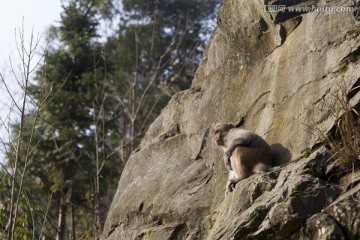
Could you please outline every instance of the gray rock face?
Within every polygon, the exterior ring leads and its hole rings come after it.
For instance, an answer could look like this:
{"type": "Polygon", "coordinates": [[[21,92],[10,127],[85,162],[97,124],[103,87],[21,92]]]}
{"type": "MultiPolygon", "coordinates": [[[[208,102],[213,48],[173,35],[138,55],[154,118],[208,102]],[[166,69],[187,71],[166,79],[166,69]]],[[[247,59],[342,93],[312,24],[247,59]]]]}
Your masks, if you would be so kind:
{"type": "MultiPolygon", "coordinates": [[[[359,3],[355,1],[293,1],[289,0],[269,1],[224,0],[218,12],[218,26],[213,33],[193,82],[192,88],[175,95],[150,128],[143,139],[139,150],[132,154],[123,173],[105,224],[102,239],[227,239],[358,239],[360,234],[360,223],[357,216],[360,212],[360,186],[355,183],[344,189],[333,183],[326,169],[327,157],[324,150],[315,152],[308,158],[303,157],[319,142],[319,132],[326,132],[332,127],[340,112],[335,97],[342,83],[349,88],[360,85],[360,27],[358,11],[310,11],[290,12],[289,7],[310,7],[315,6],[349,7],[359,3]],[[264,137],[272,147],[277,166],[271,173],[254,175],[238,183],[234,192],[224,197],[225,184],[227,179],[220,149],[214,143],[210,127],[216,122],[238,122],[244,118],[244,127],[264,137]],[[276,5],[287,6],[285,11],[265,12],[263,8],[276,5]]],[[[354,104],[359,101],[358,89],[348,94],[354,104]]]]}

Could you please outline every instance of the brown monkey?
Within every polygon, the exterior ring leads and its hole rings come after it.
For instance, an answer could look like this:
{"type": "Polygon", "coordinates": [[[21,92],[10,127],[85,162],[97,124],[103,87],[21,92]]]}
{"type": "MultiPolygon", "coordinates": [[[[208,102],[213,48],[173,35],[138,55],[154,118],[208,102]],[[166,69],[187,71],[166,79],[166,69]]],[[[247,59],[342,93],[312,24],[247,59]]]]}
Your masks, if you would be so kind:
{"type": "Polygon", "coordinates": [[[270,147],[265,140],[258,135],[248,130],[237,128],[232,124],[216,124],[214,128],[215,140],[216,144],[221,147],[224,152],[224,159],[225,165],[229,173],[229,178],[226,187],[226,193],[233,191],[236,183],[245,178],[246,178],[255,173],[261,173],[269,171],[272,166],[272,160],[270,147]]]}

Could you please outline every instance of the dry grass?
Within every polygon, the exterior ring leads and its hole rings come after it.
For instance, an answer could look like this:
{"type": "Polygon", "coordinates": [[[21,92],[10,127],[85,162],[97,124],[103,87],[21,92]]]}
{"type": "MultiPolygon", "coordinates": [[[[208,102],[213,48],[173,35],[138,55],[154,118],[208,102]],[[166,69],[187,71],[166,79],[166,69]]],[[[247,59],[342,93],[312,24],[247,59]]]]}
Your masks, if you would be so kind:
{"type": "Polygon", "coordinates": [[[359,114],[356,108],[357,103],[355,107],[350,104],[348,96],[351,92],[358,91],[359,87],[354,88],[349,91],[347,91],[345,86],[343,85],[340,89],[339,95],[335,96],[341,108],[342,114],[332,131],[328,134],[327,138],[327,142],[337,160],[337,164],[343,172],[350,172],[360,168],[360,123],[359,114]]]}

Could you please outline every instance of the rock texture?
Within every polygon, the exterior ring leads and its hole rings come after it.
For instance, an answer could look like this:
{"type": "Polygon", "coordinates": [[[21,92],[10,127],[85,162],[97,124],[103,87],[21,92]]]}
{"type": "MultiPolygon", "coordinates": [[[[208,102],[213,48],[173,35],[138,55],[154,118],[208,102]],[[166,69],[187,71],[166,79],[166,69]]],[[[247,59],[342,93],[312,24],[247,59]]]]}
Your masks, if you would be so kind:
{"type": "MultiPolygon", "coordinates": [[[[360,239],[360,184],[351,177],[346,188],[336,182],[328,166],[329,158],[324,149],[317,149],[320,138],[318,132],[327,132],[334,124],[339,112],[335,96],[343,84],[349,89],[360,86],[360,34],[359,11],[323,11],[313,12],[309,11],[291,12],[288,7],[332,6],[339,7],[359,6],[358,1],[323,1],[261,0],[257,1],[237,0],[224,0],[218,12],[218,25],[209,42],[191,88],[174,96],[167,106],[151,126],[143,139],[139,150],[132,154],[123,173],[105,224],[102,239],[212,239],[360,239]],[[218,121],[227,122],[244,122],[244,127],[262,135],[271,145],[278,165],[271,173],[255,175],[238,183],[234,192],[224,197],[225,185],[227,178],[223,164],[221,150],[216,147],[212,139],[211,126],[218,121]],[[264,6],[286,5],[286,11],[264,12],[264,6]]],[[[356,88],[348,94],[354,105],[358,103],[360,89],[356,88]]]]}

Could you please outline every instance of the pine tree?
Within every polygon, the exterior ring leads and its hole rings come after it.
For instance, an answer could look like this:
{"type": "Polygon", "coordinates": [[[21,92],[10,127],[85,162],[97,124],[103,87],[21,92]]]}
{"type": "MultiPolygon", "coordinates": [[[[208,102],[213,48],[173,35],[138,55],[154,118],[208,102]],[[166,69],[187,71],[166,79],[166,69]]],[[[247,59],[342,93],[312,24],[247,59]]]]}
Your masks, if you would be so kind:
{"type": "MultiPolygon", "coordinates": [[[[48,96],[49,101],[42,106],[35,127],[33,144],[36,145],[36,151],[32,157],[32,162],[29,166],[27,173],[28,178],[38,182],[42,189],[43,199],[47,199],[47,194],[52,196],[48,219],[48,234],[54,236],[58,239],[65,239],[66,232],[73,238],[81,235],[89,229],[93,222],[92,218],[81,218],[82,214],[93,216],[95,224],[90,232],[99,235],[101,222],[100,213],[108,206],[100,206],[100,196],[107,196],[106,190],[116,181],[107,181],[109,176],[117,179],[119,172],[114,166],[116,155],[107,157],[115,147],[112,138],[116,138],[117,121],[114,117],[112,94],[114,88],[106,79],[106,67],[101,44],[97,41],[98,15],[96,2],[89,0],[84,1],[74,0],[67,2],[63,7],[60,26],[51,30],[52,34],[51,39],[57,45],[44,54],[45,64],[39,69],[35,83],[30,88],[29,96],[39,104],[45,92],[41,89],[52,89],[48,96]],[[56,226],[56,232],[52,231],[51,225],[56,226]],[[81,219],[78,223],[75,219],[81,219]]],[[[24,139],[29,138],[33,131],[27,129],[24,139]]],[[[45,201],[37,207],[43,210],[47,207],[45,201]]],[[[14,126],[14,133],[18,129],[14,126]]]]}
{"type": "MultiPolygon", "coordinates": [[[[100,236],[101,228],[121,171],[129,155],[137,146],[141,137],[149,125],[174,93],[189,87],[202,52],[208,19],[213,18],[216,1],[163,1],[123,0],[123,10],[116,12],[114,0],[70,0],[64,1],[60,24],[50,30],[49,43],[51,47],[45,54],[43,66],[38,70],[34,84],[30,86],[28,93],[36,108],[25,117],[26,126],[22,138],[25,148],[20,149],[21,165],[27,166],[23,191],[28,203],[24,200],[20,210],[24,215],[23,230],[29,229],[22,236],[34,232],[35,239],[44,236],[56,236],[56,239],[73,239],[83,236],[95,238],[100,236]],[[98,35],[102,16],[112,19],[120,17],[119,27],[112,36],[105,39],[98,35]],[[27,149],[34,149],[27,163],[27,149]]],[[[19,131],[18,125],[13,125],[14,137],[19,131]]],[[[8,158],[15,153],[10,152],[8,158]]]]}
{"type": "Polygon", "coordinates": [[[218,0],[184,0],[180,1],[140,0],[124,0],[117,35],[108,39],[105,48],[109,55],[108,60],[113,63],[112,78],[121,83],[122,88],[118,90],[119,96],[117,100],[124,110],[122,117],[124,123],[123,132],[123,143],[129,143],[125,157],[137,146],[139,138],[165,105],[174,93],[189,88],[202,54],[206,37],[212,29],[210,25],[214,22],[216,6],[219,2],[218,0]]]}

